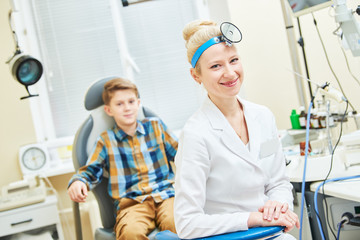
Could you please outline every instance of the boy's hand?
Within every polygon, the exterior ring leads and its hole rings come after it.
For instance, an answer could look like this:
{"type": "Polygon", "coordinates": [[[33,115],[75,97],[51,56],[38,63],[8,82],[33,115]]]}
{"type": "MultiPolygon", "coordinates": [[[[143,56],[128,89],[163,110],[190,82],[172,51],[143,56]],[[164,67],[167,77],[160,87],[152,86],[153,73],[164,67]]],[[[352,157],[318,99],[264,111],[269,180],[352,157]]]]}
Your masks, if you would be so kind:
{"type": "Polygon", "coordinates": [[[68,189],[68,194],[71,200],[75,201],[76,202],[85,202],[86,198],[88,194],[86,193],[88,192],[87,187],[85,183],[79,180],[78,180],[74,182],[73,182],[68,189]]]}

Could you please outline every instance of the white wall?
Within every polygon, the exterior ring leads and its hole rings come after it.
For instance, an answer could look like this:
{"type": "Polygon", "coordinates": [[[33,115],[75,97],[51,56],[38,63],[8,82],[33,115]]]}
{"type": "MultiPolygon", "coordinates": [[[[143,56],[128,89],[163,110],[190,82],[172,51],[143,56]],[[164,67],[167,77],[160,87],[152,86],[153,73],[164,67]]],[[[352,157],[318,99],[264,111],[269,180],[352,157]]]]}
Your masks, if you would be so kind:
{"type": "MultiPolygon", "coordinates": [[[[288,69],[292,69],[291,64],[290,54],[282,12],[280,0],[228,0],[231,19],[241,30],[243,34],[243,40],[239,45],[240,53],[244,67],[245,75],[244,86],[246,99],[268,106],[275,114],[279,129],[291,128],[289,117],[291,109],[298,109],[300,105],[298,98],[294,76],[288,69]]],[[[330,60],[333,65],[348,98],[356,108],[360,108],[360,97],[359,93],[360,87],[350,76],[347,70],[343,55],[340,49],[340,45],[336,37],[331,34],[336,27],[334,18],[329,16],[328,10],[320,10],[314,14],[317,19],[318,25],[328,51],[330,60]]],[[[319,83],[330,82],[332,86],[339,88],[328,67],[311,15],[306,15],[300,17],[310,75],[311,79],[319,83]]],[[[356,75],[360,77],[359,61],[360,57],[354,58],[351,53],[347,52],[351,68],[356,75]]],[[[354,9],[360,2],[360,0],[348,1],[348,6],[354,9]]],[[[297,23],[294,17],[295,31],[298,35],[297,23]]],[[[300,59],[303,60],[302,55],[298,46],[300,59]]],[[[305,90],[308,95],[307,83],[305,90]]],[[[309,96],[305,100],[310,101],[309,96]]],[[[301,67],[305,67],[302,62],[301,67]]],[[[305,76],[305,70],[302,74],[305,76]]]]}
{"type": "Polygon", "coordinates": [[[31,114],[30,108],[28,99],[20,101],[20,97],[27,95],[25,88],[12,77],[9,69],[9,65],[4,63],[15,53],[15,45],[8,20],[8,13],[10,9],[10,2],[2,0],[0,3],[0,27],[1,31],[0,46],[0,77],[1,81],[0,94],[0,110],[1,114],[0,123],[0,151],[1,155],[0,162],[0,186],[7,184],[13,181],[19,180],[22,176],[18,160],[18,151],[20,146],[36,141],[31,114]]]}

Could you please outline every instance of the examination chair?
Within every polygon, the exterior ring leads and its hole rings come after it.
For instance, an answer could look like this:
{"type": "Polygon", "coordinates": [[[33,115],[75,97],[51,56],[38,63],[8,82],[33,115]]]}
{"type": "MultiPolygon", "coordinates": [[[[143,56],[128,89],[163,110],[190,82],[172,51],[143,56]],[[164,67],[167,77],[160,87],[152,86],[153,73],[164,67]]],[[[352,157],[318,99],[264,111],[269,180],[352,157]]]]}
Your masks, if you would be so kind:
{"type": "MultiPolygon", "coordinates": [[[[88,155],[94,146],[97,138],[101,133],[109,128],[113,127],[115,123],[114,119],[110,117],[104,112],[103,107],[102,93],[104,88],[104,83],[116,77],[107,77],[97,81],[90,86],[85,95],[85,100],[84,104],[86,109],[91,112],[89,117],[85,120],[78,130],[75,136],[72,155],[74,167],[76,171],[87,163],[88,155]]],[[[113,229],[115,222],[116,211],[112,199],[107,192],[108,178],[104,177],[100,184],[93,189],[92,191],[98,203],[103,227],[96,229],[94,239],[97,240],[115,240],[116,238],[113,229]]],[[[73,201],[73,208],[75,225],[76,237],[77,240],[82,240],[82,233],[79,203],[73,201]]],[[[139,114],[138,119],[142,119],[145,117],[157,116],[147,108],[142,106],[139,110],[139,114]]],[[[154,239],[157,229],[149,235],[149,239],[154,239]]]]}

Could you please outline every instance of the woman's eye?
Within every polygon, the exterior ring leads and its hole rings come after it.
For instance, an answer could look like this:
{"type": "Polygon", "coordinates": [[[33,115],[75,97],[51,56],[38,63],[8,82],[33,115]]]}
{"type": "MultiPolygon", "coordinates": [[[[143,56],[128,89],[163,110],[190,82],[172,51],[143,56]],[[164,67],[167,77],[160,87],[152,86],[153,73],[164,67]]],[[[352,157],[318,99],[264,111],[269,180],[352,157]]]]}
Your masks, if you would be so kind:
{"type": "Polygon", "coordinates": [[[231,60],[231,63],[237,62],[238,60],[238,58],[235,58],[231,60]]]}
{"type": "Polygon", "coordinates": [[[216,68],[220,67],[220,64],[214,64],[216,65],[212,65],[211,68],[214,69],[212,68],[216,68]]]}

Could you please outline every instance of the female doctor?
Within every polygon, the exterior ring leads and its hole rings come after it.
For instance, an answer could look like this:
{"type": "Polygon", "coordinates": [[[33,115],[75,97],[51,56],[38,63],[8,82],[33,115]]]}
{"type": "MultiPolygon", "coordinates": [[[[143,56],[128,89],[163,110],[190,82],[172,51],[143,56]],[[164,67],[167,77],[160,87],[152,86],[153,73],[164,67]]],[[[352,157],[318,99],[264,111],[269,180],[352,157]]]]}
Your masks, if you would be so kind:
{"type": "MultiPolygon", "coordinates": [[[[236,48],[213,22],[196,20],[186,25],[183,31],[183,35],[186,42],[188,60],[192,65],[190,72],[193,79],[207,90],[208,95],[200,109],[188,120],[181,134],[176,158],[175,201],[174,205],[176,230],[180,238],[196,238],[243,230],[257,226],[285,226],[285,232],[289,231],[295,226],[299,228],[298,216],[292,211],[292,186],[285,174],[285,162],[278,136],[274,117],[268,108],[247,101],[237,96],[243,83],[244,73],[236,48]]],[[[287,234],[283,234],[284,239],[295,239],[287,234]]]]}

